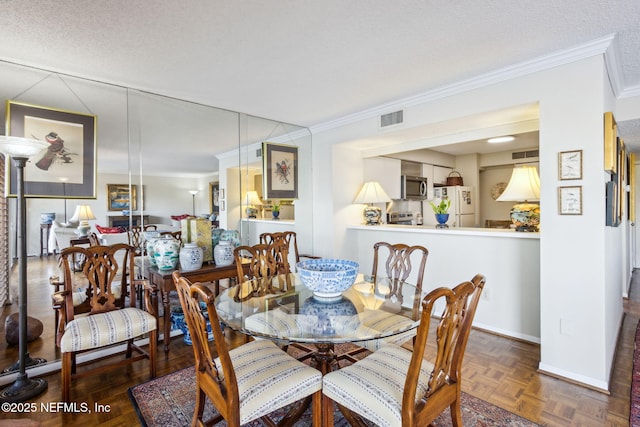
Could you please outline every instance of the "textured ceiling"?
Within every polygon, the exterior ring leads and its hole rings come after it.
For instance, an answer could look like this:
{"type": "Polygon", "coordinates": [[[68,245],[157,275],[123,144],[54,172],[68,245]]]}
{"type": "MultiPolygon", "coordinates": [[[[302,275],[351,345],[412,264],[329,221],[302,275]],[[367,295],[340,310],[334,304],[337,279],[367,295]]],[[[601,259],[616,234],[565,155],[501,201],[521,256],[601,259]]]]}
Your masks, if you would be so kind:
{"type": "Polygon", "coordinates": [[[390,1],[386,0],[292,0],[270,1],[174,0],[133,1],[39,0],[25,1],[3,1],[0,16],[0,59],[182,99],[304,126],[313,127],[352,114],[526,61],[572,48],[606,36],[615,35],[621,93],[640,94],[640,0],[542,0],[526,3],[504,0],[442,2],[419,0],[390,1]]]}

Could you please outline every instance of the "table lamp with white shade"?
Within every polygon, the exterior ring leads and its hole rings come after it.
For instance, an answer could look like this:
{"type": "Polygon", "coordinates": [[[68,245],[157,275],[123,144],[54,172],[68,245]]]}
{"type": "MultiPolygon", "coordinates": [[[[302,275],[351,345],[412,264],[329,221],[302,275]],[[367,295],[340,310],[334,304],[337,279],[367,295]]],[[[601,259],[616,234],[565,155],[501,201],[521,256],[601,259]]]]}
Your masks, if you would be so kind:
{"type": "Polygon", "coordinates": [[[360,191],[352,203],[357,204],[366,204],[363,213],[364,223],[367,225],[379,225],[381,222],[381,217],[382,215],[381,208],[372,205],[376,203],[386,203],[392,201],[380,184],[376,181],[370,181],[364,183],[360,191]]]}
{"type": "Polygon", "coordinates": [[[258,210],[255,206],[261,206],[262,203],[256,191],[252,190],[247,192],[245,198],[245,206],[246,204],[245,212],[248,218],[256,218],[258,210]]]}
{"type": "Polygon", "coordinates": [[[513,201],[520,202],[512,207],[510,215],[512,222],[515,226],[517,231],[539,231],[540,217],[540,208],[538,203],[529,203],[532,201],[539,201],[540,197],[540,179],[536,167],[524,165],[514,167],[509,183],[501,195],[495,201],[513,201]]]}
{"type": "MultiPolygon", "coordinates": [[[[18,372],[15,382],[3,389],[0,393],[0,402],[22,402],[30,399],[44,392],[48,386],[46,380],[38,378],[29,378],[25,367],[46,363],[44,359],[38,358],[34,359],[29,356],[27,345],[27,252],[26,229],[26,206],[24,186],[24,168],[29,158],[47,149],[49,143],[32,139],[8,136],[0,136],[0,151],[6,156],[10,156],[17,170],[17,239],[19,270],[18,276],[19,284],[18,290],[19,308],[19,351],[18,372]]],[[[13,367],[5,370],[5,372],[14,372],[13,367]]]]}
{"type": "Polygon", "coordinates": [[[91,206],[87,205],[77,205],[74,214],[70,220],[74,222],[79,221],[78,232],[78,237],[87,237],[89,231],[91,227],[88,221],[91,220],[95,220],[96,218],[92,211],[91,206]]]}

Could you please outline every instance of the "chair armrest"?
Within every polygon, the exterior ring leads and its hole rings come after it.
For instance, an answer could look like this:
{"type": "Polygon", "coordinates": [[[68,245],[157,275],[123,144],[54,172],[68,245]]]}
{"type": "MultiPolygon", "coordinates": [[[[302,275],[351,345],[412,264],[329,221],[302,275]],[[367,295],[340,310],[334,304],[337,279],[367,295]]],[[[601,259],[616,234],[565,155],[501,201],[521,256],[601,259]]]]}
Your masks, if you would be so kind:
{"type": "Polygon", "coordinates": [[[151,293],[155,290],[153,286],[151,286],[150,281],[146,279],[140,279],[132,281],[135,287],[141,287],[144,292],[144,310],[155,316],[157,316],[153,305],[151,301],[151,293]]]}
{"type": "Polygon", "coordinates": [[[64,281],[58,276],[51,276],[50,275],[49,280],[50,285],[54,286],[55,290],[55,292],[58,292],[60,289],[60,287],[64,286],[64,281]]]}

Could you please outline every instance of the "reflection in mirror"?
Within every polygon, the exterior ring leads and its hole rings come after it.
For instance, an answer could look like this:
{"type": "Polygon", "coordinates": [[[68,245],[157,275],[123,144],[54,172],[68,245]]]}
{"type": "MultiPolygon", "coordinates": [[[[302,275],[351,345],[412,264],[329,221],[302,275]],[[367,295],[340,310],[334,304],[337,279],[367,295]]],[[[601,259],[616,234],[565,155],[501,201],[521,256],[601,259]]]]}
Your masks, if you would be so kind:
{"type": "MultiPolygon", "coordinates": [[[[124,87],[12,64],[0,61],[0,95],[6,99],[97,116],[96,199],[78,199],[67,193],[66,197],[44,199],[34,198],[27,200],[27,225],[28,255],[40,254],[39,230],[41,213],[55,213],[58,221],[64,218],[65,201],[70,213],[74,211],[77,204],[89,204],[97,218],[89,223],[93,226],[107,226],[115,219],[125,218],[121,211],[110,211],[107,201],[107,184],[136,185],[136,211],[130,211],[126,221],[129,225],[143,221],[168,227],[177,226],[170,217],[195,212],[199,216],[210,215],[209,182],[218,182],[220,193],[219,222],[220,228],[240,230],[242,242],[258,243],[255,235],[262,226],[275,232],[284,227],[298,232],[300,246],[308,252],[312,250],[311,135],[309,129],[124,87]],[[265,221],[246,224],[242,197],[248,189],[260,187],[262,167],[261,145],[263,141],[298,147],[298,198],[291,207],[295,221],[265,221]],[[189,190],[199,190],[193,198],[189,190]]],[[[54,341],[54,313],[50,303],[52,290],[48,282],[49,276],[59,274],[55,256],[38,258],[46,266],[34,290],[30,290],[29,314],[44,322],[44,331],[40,338],[28,344],[32,357],[42,357],[48,360],[48,370],[59,368],[59,354],[54,341]]],[[[4,235],[8,237],[10,251],[5,266],[15,257],[15,229],[10,225],[15,214],[15,199],[3,199],[7,205],[4,235]]],[[[13,349],[4,342],[0,342],[0,353],[9,359],[13,349]]],[[[1,321],[18,307],[15,302],[3,308],[1,321]]],[[[0,378],[0,385],[9,383],[12,378],[0,378]]],[[[4,281],[5,295],[10,286],[4,281]]]]}

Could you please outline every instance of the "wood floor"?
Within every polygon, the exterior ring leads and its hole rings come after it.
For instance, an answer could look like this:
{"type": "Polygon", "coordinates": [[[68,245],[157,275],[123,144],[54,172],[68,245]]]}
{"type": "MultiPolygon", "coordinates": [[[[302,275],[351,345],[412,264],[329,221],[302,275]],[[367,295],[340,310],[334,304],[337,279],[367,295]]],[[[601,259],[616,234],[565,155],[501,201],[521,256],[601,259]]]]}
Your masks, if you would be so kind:
{"type": "MultiPolygon", "coordinates": [[[[540,355],[539,346],[504,338],[476,330],[471,333],[463,366],[463,391],[545,426],[628,426],[632,364],[635,331],[640,317],[640,273],[635,273],[630,300],[625,301],[625,316],[615,361],[610,395],[541,374],[536,371],[540,355]]],[[[107,372],[94,378],[84,378],[73,385],[72,396],[78,402],[86,402],[92,410],[95,404],[108,405],[110,411],[88,413],[44,412],[40,410],[40,403],[59,402],[61,394],[59,373],[46,376],[48,387],[46,392],[34,400],[39,409],[34,413],[0,413],[0,426],[13,425],[10,419],[21,419],[17,425],[66,426],[127,426],[138,425],[138,418],[126,392],[130,386],[149,380],[146,361],[127,368],[107,372]]],[[[50,305],[50,286],[46,278],[57,271],[54,256],[47,258],[29,258],[28,268],[29,288],[29,315],[42,320],[44,324],[43,336],[29,345],[32,357],[43,357],[50,361],[59,357],[53,346],[53,315],[50,305]]],[[[169,355],[166,359],[159,345],[158,375],[162,375],[194,364],[192,349],[183,343],[181,337],[174,337],[171,342],[169,355]]],[[[4,336],[4,327],[0,326],[0,369],[17,361],[17,348],[7,345],[4,336]]],[[[17,303],[4,308],[0,316],[0,325],[8,314],[17,310],[17,303]]],[[[240,337],[230,335],[229,340],[240,342],[240,337]]]]}

